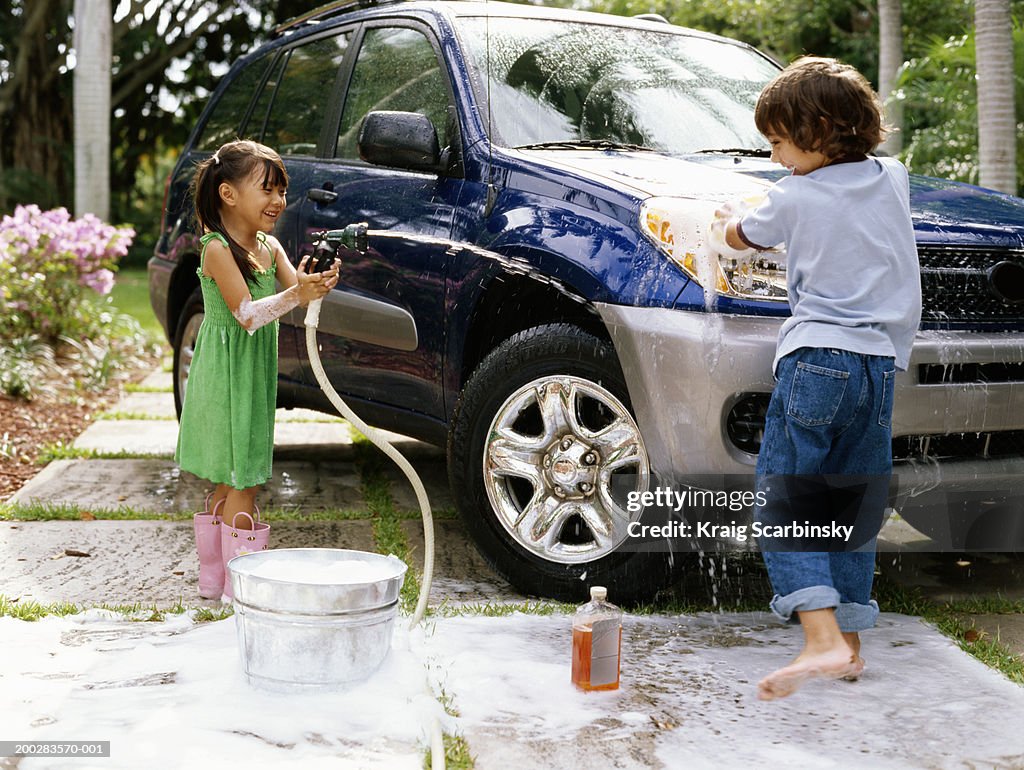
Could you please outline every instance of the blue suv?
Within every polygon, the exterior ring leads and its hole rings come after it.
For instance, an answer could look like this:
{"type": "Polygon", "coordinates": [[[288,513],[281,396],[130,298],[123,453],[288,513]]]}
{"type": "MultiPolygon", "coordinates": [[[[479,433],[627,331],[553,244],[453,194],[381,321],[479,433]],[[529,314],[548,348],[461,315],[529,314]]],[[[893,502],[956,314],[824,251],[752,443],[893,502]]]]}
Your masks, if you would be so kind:
{"type": "MultiPolygon", "coordinates": [[[[369,224],[369,249],[345,254],[340,284],[326,299],[319,329],[324,366],[336,388],[368,422],[447,447],[450,482],[461,517],[487,561],[523,592],[577,600],[589,584],[606,584],[619,599],[648,597],[675,578],[682,560],[630,544],[636,496],[667,479],[705,475],[749,478],[759,449],[777,330],[787,314],[785,252],[772,249],[745,266],[722,261],[703,248],[703,228],[721,202],[759,195],[780,174],[753,122],[753,105],[778,65],[746,44],[647,18],[626,18],[525,5],[428,1],[333,3],[283,26],[222,78],[170,178],[159,242],[149,266],[152,304],[174,348],[175,398],[180,406],[203,308],[196,277],[199,247],[187,188],[195,163],[234,137],[260,140],[282,153],[291,177],[289,204],[275,232],[295,261],[312,251],[318,232],[361,221],[369,224]]],[[[912,195],[926,309],[909,370],[899,374],[893,428],[900,512],[927,533],[968,547],[980,531],[1019,539],[1020,501],[1013,490],[1024,464],[1024,201],[975,187],[915,176],[912,195]]],[[[301,311],[284,317],[280,337],[280,405],[331,410],[314,381],[304,347],[301,311]]]]}

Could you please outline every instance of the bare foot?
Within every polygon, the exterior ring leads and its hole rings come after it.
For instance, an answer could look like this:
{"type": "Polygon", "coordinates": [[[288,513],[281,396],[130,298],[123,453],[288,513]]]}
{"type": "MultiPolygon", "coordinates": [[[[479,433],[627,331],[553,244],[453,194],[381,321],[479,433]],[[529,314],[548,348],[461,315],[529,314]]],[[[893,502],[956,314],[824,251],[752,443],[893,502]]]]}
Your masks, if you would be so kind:
{"type": "Polygon", "coordinates": [[[850,647],[854,654],[854,668],[850,673],[842,677],[843,680],[853,682],[858,680],[866,665],[864,659],[859,655],[861,644],[858,632],[842,632],[842,636],[850,647]]]}
{"type": "Polygon", "coordinates": [[[791,664],[770,674],[758,683],[758,697],[762,700],[772,700],[789,696],[807,681],[814,678],[838,679],[853,675],[855,671],[859,674],[857,668],[859,657],[852,652],[845,645],[835,648],[818,653],[802,652],[791,664]]]}
{"type": "Polygon", "coordinates": [[[850,672],[841,677],[843,681],[853,682],[858,681],[865,668],[865,661],[859,655],[855,655],[850,672]]]}

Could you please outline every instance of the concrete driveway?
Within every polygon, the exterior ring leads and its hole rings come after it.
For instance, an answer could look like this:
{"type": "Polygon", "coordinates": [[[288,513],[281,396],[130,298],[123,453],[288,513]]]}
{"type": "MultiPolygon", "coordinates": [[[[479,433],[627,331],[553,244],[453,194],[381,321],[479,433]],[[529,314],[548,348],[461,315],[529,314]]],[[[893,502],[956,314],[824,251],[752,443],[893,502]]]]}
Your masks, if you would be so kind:
{"type": "MultiPolygon", "coordinates": [[[[394,665],[408,652],[425,667],[432,687],[453,701],[459,715],[446,717],[445,731],[464,736],[479,768],[534,767],[1024,768],[1024,689],[976,661],[919,618],[885,613],[877,629],[863,636],[868,670],[858,683],[815,683],[779,704],[755,700],[758,678],[789,660],[799,648],[798,631],[778,625],[765,613],[707,613],[694,616],[629,616],[623,634],[623,686],[615,693],[581,695],[568,686],[570,618],[562,614],[484,617],[472,608],[526,600],[496,575],[476,552],[456,519],[437,521],[437,563],[430,604],[454,608],[406,638],[394,665]]],[[[40,522],[0,522],[0,595],[16,601],[209,606],[194,593],[197,573],[190,522],[84,520],[40,522]]],[[[12,738],[52,739],[98,704],[94,681],[116,652],[157,646],[164,662],[160,690],[168,699],[192,697],[187,686],[200,647],[227,657],[217,673],[222,690],[247,698],[233,646],[234,622],[195,624],[186,618],[142,625],[108,617],[92,619],[94,635],[75,635],[62,625],[38,642],[27,637],[43,626],[12,621],[0,623],[0,643],[23,656],[0,665],[0,716],[12,738]],[[33,689],[43,666],[55,665],[68,675],[47,695],[33,689]],[[36,660],[33,650],[46,648],[53,654],[36,660]],[[19,697],[19,682],[32,696],[19,697]]],[[[348,425],[319,415],[281,411],[273,479],[262,498],[263,507],[304,511],[365,509],[348,425]]],[[[52,463],[12,499],[108,509],[121,505],[156,513],[192,511],[207,489],[204,482],[180,473],[169,459],[67,460],[52,463]]],[[[423,745],[381,723],[378,737],[359,744],[308,732],[275,743],[273,723],[245,738],[232,737],[234,751],[250,749],[251,763],[229,756],[207,758],[227,767],[379,767],[417,766],[423,745]]],[[[886,574],[935,596],[997,591],[1005,595],[1024,596],[1022,561],[990,555],[962,565],[930,552],[911,529],[889,531],[880,563],[886,574]]],[[[76,440],[78,448],[162,454],[173,452],[176,430],[170,393],[128,393],[115,411],[141,419],[99,420],[76,440]]],[[[375,550],[372,522],[366,519],[327,522],[302,519],[274,524],[274,547],[320,546],[375,550]]],[[[67,767],[187,767],[188,752],[171,747],[154,759],[133,741],[154,717],[157,701],[140,699],[114,731],[120,757],[67,767]]],[[[400,447],[420,471],[435,509],[451,509],[441,450],[399,437],[400,447]]],[[[414,496],[396,469],[388,469],[393,507],[410,515],[402,524],[417,569],[423,543],[414,496]]],[[[1024,653],[1019,619],[996,615],[1000,637],[1024,653]]],[[[175,742],[202,741],[209,725],[182,720],[175,742]]],[[[141,690],[135,677],[120,683],[122,703],[135,704],[141,690]]],[[[64,767],[59,764],[0,759],[0,768],[64,767]]],[[[309,703],[287,698],[274,707],[302,714],[309,703]]],[[[166,387],[170,375],[155,372],[147,384],[166,387]]],[[[327,731],[346,734],[344,711],[327,731]]]]}

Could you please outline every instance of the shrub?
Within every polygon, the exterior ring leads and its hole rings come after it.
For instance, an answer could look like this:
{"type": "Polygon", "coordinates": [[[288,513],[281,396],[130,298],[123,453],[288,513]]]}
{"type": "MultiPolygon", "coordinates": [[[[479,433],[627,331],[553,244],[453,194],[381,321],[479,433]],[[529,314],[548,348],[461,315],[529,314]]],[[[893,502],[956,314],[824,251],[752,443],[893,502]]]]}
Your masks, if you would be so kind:
{"type": "Polygon", "coordinates": [[[104,223],[90,213],[74,220],[63,207],[44,212],[34,205],[17,207],[13,215],[4,217],[0,225],[0,339],[12,340],[37,335],[44,340],[54,342],[61,337],[76,339],[92,339],[102,335],[102,310],[98,300],[111,290],[118,260],[125,255],[135,234],[131,228],[118,228],[104,223]]]}
{"type": "Polygon", "coordinates": [[[31,335],[8,341],[0,340],[0,391],[12,396],[30,399],[37,395],[56,396],[56,390],[50,383],[59,376],[59,369],[56,364],[54,351],[52,347],[39,339],[37,335],[31,335]]]}
{"type": "Polygon", "coordinates": [[[22,398],[67,396],[81,390],[98,390],[107,386],[127,366],[147,351],[147,339],[135,319],[115,312],[109,296],[118,262],[127,252],[135,233],[131,228],[109,226],[90,214],[74,220],[64,208],[43,212],[36,205],[18,206],[14,213],[0,220],[0,392],[22,398]]]}

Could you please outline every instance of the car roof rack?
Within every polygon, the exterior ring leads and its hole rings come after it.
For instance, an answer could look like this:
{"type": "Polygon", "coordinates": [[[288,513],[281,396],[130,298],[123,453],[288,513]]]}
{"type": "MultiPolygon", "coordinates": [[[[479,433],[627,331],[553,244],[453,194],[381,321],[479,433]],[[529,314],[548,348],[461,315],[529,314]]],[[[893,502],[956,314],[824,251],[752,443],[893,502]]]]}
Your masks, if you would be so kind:
{"type": "Polygon", "coordinates": [[[289,30],[310,23],[314,23],[326,18],[363,8],[400,2],[405,0],[335,0],[310,11],[282,22],[273,31],[273,36],[278,36],[289,30]]]}
{"type": "Polygon", "coordinates": [[[660,13],[646,13],[634,14],[631,18],[641,20],[653,21],[668,24],[672,23],[660,13]]]}

